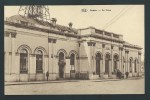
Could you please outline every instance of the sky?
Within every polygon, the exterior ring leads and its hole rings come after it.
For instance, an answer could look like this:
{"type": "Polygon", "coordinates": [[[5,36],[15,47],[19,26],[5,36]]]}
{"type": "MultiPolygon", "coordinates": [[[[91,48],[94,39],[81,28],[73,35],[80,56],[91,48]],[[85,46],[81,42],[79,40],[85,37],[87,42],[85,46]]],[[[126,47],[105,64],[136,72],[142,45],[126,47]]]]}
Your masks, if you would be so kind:
{"type": "MultiPolygon", "coordinates": [[[[123,36],[123,40],[124,40],[132,44],[141,46],[143,48],[142,51],[142,61],[144,58],[144,34],[144,5],[60,5],[47,5],[49,9],[50,14],[50,18],[56,18],[57,20],[57,24],[68,26],[68,23],[71,22],[73,23],[73,28],[85,28],[91,26],[95,27],[96,28],[104,30],[118,34],[122,34],[123,36]],[[83,9],[86,9],[86,12],[83,12],[83,9]]],[[[18,14],[19,8],[21,6],[5,6],[4,9],[4,18],[14,15],[18,14]]]]}

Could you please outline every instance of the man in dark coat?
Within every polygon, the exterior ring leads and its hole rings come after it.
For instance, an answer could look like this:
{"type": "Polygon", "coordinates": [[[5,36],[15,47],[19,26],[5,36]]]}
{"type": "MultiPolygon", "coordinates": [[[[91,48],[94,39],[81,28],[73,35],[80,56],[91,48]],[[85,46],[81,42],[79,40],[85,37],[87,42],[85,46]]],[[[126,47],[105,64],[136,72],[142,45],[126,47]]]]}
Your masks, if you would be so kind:
{"type": "Polygon", "coordinates": [[[47,81],[48,81],[49,74],[48,70],[46,73],[47,81]]]}
{"type": "Polygon", "coordinates": [[[124,73],[126,74],[126,78],[128,78],[129,72],[124,73]]]}

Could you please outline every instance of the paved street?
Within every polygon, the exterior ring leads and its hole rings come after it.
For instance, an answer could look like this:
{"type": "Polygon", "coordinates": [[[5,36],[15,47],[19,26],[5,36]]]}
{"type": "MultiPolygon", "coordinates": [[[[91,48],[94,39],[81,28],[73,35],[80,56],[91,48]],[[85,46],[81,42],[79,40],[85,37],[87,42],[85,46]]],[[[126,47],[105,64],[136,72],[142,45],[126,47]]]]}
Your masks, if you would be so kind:
{"type": "Polygon", "coordinates": [[[5,88],[5,94],[8,95],[32,95],[32,94],[36,95],[43,94],[41,95],[47,94],[45,95],[60,94],[144,94],[144,79],[132,79],[130,80],[112,80],[108,81],[102,80],[74,80],[66,81],[68,80],[57,81],[53,81],[48,83],[36,84],[29,84],[11,85],[6,85],[5,88]]]}

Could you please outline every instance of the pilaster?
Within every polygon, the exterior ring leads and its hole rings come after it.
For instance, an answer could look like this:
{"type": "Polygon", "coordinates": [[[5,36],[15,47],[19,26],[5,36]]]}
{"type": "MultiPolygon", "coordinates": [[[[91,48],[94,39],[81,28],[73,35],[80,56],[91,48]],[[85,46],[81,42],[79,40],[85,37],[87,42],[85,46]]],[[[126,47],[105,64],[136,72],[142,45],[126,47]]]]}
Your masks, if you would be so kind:
{"type": "Polygon", "coordinates": [[[122,69],[121,63],[121,59],[122,55],[121,57],[121,51],[119,46],[119,59],[118,57],[119,63],[118,65],[119,67],[120,72],[122,69]]]}
{"type": "Polygon", "coordinates": [[[93,53],[93,46],[95,46],[95,42],[87,42],[89,54],[89,56],[88,60],[89,58],[90,68],[88,69],[90,74],[93,74],[93,70],[94,72],[93,67],[93,59],[94,61],[93,56],[94,58],[93,53]]]}
{"type": "Polygon", "coordinates": [[[129,72],[129,60],[128,56],[129,52],[128,50],[125,50],[126,56],[126,72],[129,72]]]}
{"type": "Polygon", "coordinates": [[[111,72],[112,67],[111,63],[112,65],[112,59],[109,60],[109,66],[110,64],[109,69],[108,76],[111,77],[112,75],[112,70],[111,72]]]}
{"type": "Polygon", "coordinates": [[[138,52],[138,70],[139,68],[138,72],[141,73],[141,52],[138,52]]]}
{"type": "Polygon", "coordinates": [[[30,67],[28,71],[30,74],[36,74],[36,55],[34,54],[30,54],[29,57],[30,63],[30,67]]]}
{"type": "Polygon", "coordinates": [[[15,62],[15,70],[16,74],[19,74],[20,72],[20,54],[16,52],[15,55],[15,59],[16,57],[15,62]]]}
{"type": "Polygon", "coordinates": [[[10,32],[3,32],[5,33],[4,37],[5,35],[4,40],[4,67],[5,73],[9,74],[10,73],[9,60],[9,49],[8,49],[10,45],[9,46],[10,42],[9,44],[10,34],[10,32]]]}
{"type": "Polygon", "coordinates": [[[105,44],[102,44],[102,49],[103,59],[102,64],[103,74],[105,71],[105,44]]]}
{"type": "Polygon", "coordinates": [[[111,47],[111,62],[110,66],[111,64],[109,72],[111,72],[111,74],[114,70],[114,61],[113,57],[114,59],[113,54],[113,50],[114,46],[112,44],[111,47]]]}
{"type": "Polygon", "coordinates": [[[48,38],[48,69],[49,73],[52,77],[52,79],[56,78],[56,72],[58,74],[59,69],[58,68],[58,63],[56,61],[57,56],[56,51],[56,39],[48,38]],[[54,74],[55,74],[55,75],[54,76],[54,74]]]}
{"type": "Polygon", "coordinates": [[[11,57],[12,62],[11,66],[12,64],[11,68],[11,72],[14,73],[16,73],[15,70],[16,72],[15,68],[16,70],[15,66],[16,68],[15,64],[16,60],[15,59],[15,42],[16,36],[16,32],[11,32],[11,48],[12,56],[11,54],[12,59],[11,57]]]}
{"type": "Polygon", "coordinates": [[[121,68],[122,70],[120,71],[124,72],[124,67],[123,69],[124,64],[123,57],[123,48],[121,48],[121,68]]]}

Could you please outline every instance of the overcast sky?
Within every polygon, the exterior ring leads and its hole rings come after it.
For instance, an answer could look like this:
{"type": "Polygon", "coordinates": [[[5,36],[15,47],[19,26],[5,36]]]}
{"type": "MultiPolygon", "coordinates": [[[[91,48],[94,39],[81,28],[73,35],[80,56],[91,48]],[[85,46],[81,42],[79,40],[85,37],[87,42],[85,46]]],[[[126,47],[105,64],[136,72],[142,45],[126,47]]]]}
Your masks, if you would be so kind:
{"type": "MultiPolygon", "coordinates": [[[[73,23],[73,27],[76,28],[85,28],[91,26],[92,26],[99,29],[103,29],[107,31],[123,35],[123,39],[128,42],[132,44],[141,46],[143,48],[142,53],[144,53],[144,5],[84,5],[64,6],[65,5],[57,6],[51,5],[47,7],[49,7],[50,15],[51,18],[57,18],[57,24],[68,26],[68,23],[71,22],[73,23]],[[85,9],[87,10],[87,12],[83,12],[80,10],[85,9]],[[95,11],[89,11],[91,10],[97,10],[95,11]],[[107,12],[106,10],[107,8],[107,12]]],[[[19,6],[5,6],[4,10],[4,18],[14,15],[18,14],[19,6]]]]}

